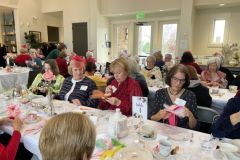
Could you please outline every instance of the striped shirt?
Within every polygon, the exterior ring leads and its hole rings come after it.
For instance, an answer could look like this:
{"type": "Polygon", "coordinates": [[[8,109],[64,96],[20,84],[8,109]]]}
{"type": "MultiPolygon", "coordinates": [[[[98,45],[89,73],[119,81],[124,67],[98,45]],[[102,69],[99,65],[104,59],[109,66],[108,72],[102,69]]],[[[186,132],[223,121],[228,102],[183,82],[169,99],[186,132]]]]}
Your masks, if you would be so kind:
{"type": "MultiPolygon", "coordinates": [[[[96,90],[96,86],[95,82],[90,79],[91,78],[85,77],[80,81],[77,81],[74,88],[73,87],[73,91],[68,95],[68,99],[67,100],[71,102],[74,99],[79,99],[82,105],[92,107],[96,107],[98,104],[98,100],[89,98],[91,97],[89,96],[92,95],[93,90],[96,90]]],[[[72,76],[67,78],[66,78],[63,83],[61,90],[59,94],[60,99],[63,100],[65,99],[66,95],[67,94],[69,93],[73,85],[74,85],[72,80],[72,76]]]]}

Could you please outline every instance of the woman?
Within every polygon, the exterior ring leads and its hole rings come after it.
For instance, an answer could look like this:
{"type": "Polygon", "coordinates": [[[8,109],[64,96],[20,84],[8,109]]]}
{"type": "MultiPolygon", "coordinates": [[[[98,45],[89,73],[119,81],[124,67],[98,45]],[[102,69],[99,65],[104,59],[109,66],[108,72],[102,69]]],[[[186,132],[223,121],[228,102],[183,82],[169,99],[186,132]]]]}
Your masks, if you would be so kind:
{"type": "Polygon", "coordinates": [[[198,74],[201,74],[202,70],[198,64],[196,63],[195,62],[194,57],[193,57],[191,52],[189,51],[185,51],[182,56],[180,62],[180,63],[184,65],[188,65],[193,66],[196,70],[198,74]]]}
{"type": "Polygon", "coordinates": [[[190,80],[190,85],[188,86],[188,90],[193,91],[191,92],[195,93],[197,100],[197,105],[200,106],[211,107],[212,101],[212,99],[209,93],[209,89],[201,84],[201,82],[197,75],[197,73],[194,67],[191,66],[187,66],[189,72],[190,80]]]}
{"type": "Polygon", "coordinates": [[[61,51],[60,54],[59,54],[57,59],[56,60],[60,73],[63,77],[67,78],[69,76],[68,71],[68,67],[67,62],[65,58],[67,57],[66,51],[61,51]]]}
{"type": "Polygon", "coordinates": [[[226,79],[225,80],[226,74],[220,71],[219,70],[220,66],[219,59],[215,57],[207,61],[207,63],[206,70],[201,73],[201,78],[203,82],[203,84],[207,86],[211,86],[223,88],[226,88],[228,83],[226,79]]]}
{"type": "Polygon", "coordinates": [[[21,135],[20,131],[22,127],[23,123],[22,122],[19,118],[15,118],[13,121],[7,118],[4,118],[0,120],[0,126],[1,126],[7,123],[12,122],[13,130],[14,130],[10,141],[6,147],[0,143],[0,159],[3,160],[14,160],[20,143],[21,135]]]}
{"type": "Polygon", "coordinates": [[[156,51],[158,52],[153,53],[153,55],[156,59],[155,66],[159,67],[162,72],[163,69],[164,64],[165,66],[165,61],[164,63],[163,58],[161,51],[156,51]]]}
{"type": "Polygon", "coordinates": [[[40,152],[41,152],[43,160],[90,160],[95,147],[96,133],[95,127],[88,117],[82,114],[74,113],[64,113],[54,117],[49,120],[43,129],[40,136],[39,143],[40,152]]]}
{"type": "Polygon", "coordinates": [[[224,110],[217,122],[213,124],[212,128],[212,132],[213,136],[220,138],[225,138],[223,137],[234,139],[240,139],[240,99],[240,91],[239,89],[235,97],[230,99],[227,104],[224,108],[224,110]]]}
{"type": "Polygon", "coordinates": [[[69,101],[74,104],[77,105],[82,105],[92,107],[96,107],[98,104],[98,100],[89,98],[91,94],[92,95],[93,90],[96,90],[96,85],[94,81],[84,75],[85,69],[85,61],[82,57],[78,56],[73,56],[70,63],[69,68],[69,74],[73,76],[71,76],[65,79],[63,85],[59,94],[60,99],[69,101]]]}
{"type": "Polygon", "coordinates": [[[165,67],[166,71],[169,71],[174,65],[174,64],[172,60],[172,55],[170,54],[165,54],[164,63],[165,61],[165,67]]]}
{"type": "Polygon", "coordinates": [[[41,59],[37,57],[36,53],[37,53],[36,49],[30,49],[29,52],[30,55],[32,59],[33,60],[27,61],[27,66],[33,69],[34,70],[40,70],[42,67],[42,63],[41,59]]]}
{"type": "Polygon", "coordinates": [[[15,62],[15,64],[19,66],[23,66],[26,67],[26,61],[28,61],[32,59],[30,55],[28,54],[28,50],[26,45],[23,45],[21,49],[20,50],[20,54],[16,57],[15,62]]]}
{"type": "Polygon", "coordinates": [[[151,110],[152,113],[151,120],[169,123],[171,117],[175,118],[176,125],[180,127],[193,129],[196,128],[197,122],[197,108],[196,97],[194,93],[190,91],[185,89],[189,84],[189,77],[187,69],[184,65],[179,64],[179,65],[174,66],[168,73],[166,79],[166,84],[170,85],[169,86],[168,88],[161,89],[156,92],[155,99],[155,105],[152,111],[151,110]],[[183,100],[187,103],[183,106],[183,113],[182,118],[173,115],[173,117],[168,111],[166,107],[166,105],[173,107],[175,106],[173,106],[176,102],[177,97],[178,98],[183,100]]]}
{"type": "Polygon", "coordinates": [[[144,76],[147,82],[148,86],[155,86],[155,85],[157,86],[161,84],[162,79],[162,75],[160,70],[159,67],[155,66],[156,58],[154,56],[150,55],[149,57],[148,55],[146,62],[147,60],[147,66],[142,69],[141,72],[144,76]]]}
{"type": "Polygon", "coordinates": [[[107,85],[107,78],[104,78],[100,75],[95,75],[96,69],[96,67],[95,63],[91,62],[87,62],[86,67],[85,75],[89,78],[93,80],[96,84],[96,85],[99,90],[103,90],[104,91],[107,85]]]}
{"type": "Polygon", "coordinates": [[[39,73],[35,78],[32,84],[29,89],[34,93],[42,95],[46,95],[47,91],[48,91],[47,87],[43,85],[43,81],[44,81],[43,77],[44,73],[48,72],[52,72],[55,77],[55,84],[54,82],[52,89],[53,87],[53,93],[57,94],[59,93],[64,80],[64,78],[63,76],[59,74],[59,70],[55,60],[51,59],[48,59],[50,60],[45,61],[43,71],[42,69],[42,73],[39,73]]]}
{"type": "Polygon", "coordinates": [[[115,79],[111,81],[111,83],[106,89],[105,93],[109,95],[106,99],[101,100],[99,105],[101,109],[106,109],[115,110],[116,108],[120,108],[120,109],[123,114],[127,116],[131,116],[132,114],[132,96],[142,96],[142,92],[140,87],[137,81],[136,81],[130,77],[129,76],[129,68],[127,60],[124,58],[119,58],[117,59],[111,63],[110,68],[111,72],[114,73],[114,77],[115,79]]]}
{"type": "Polygon", "coordinates": [[[56,49],[54,49],[50,52],[49,53],[45,59],[45,60],[52,59],[57,59],[57,58],[61,51],[65,51],[67,48],[65,44],[63,43],[59,43],[56,49]]]}

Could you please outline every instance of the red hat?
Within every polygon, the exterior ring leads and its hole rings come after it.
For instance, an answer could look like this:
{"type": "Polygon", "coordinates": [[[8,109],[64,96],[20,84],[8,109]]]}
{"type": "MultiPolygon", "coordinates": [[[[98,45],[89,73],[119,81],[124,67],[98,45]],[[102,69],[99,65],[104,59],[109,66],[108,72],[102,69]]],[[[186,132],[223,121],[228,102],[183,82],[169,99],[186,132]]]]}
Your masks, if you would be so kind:
{"type": "Polygon", "coordinates": [[[86,62],[84,58],[81,56],[76,55],[72,56],[72,58],[70,64],[72,67],[80,68],[85,67],[86,62]]]}

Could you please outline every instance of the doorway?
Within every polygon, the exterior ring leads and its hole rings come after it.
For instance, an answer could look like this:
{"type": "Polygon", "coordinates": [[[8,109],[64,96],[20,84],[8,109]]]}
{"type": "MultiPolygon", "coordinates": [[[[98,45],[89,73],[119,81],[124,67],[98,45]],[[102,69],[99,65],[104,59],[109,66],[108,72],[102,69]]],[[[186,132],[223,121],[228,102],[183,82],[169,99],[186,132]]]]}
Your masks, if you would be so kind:
{"type": "Polygon", "coordinates": [[[48,41],[51,42],[59,42],[59,27],[47,26],[48,36],[48,41]]]}
{"type": "Polygon", "coordinates": [[[84,23],[72,23],[73,42],[73,51],[79,55],[84,56],[85,56],[86,53],[88,49],[88,37],[87,22],[82,22],[84,23]]]}

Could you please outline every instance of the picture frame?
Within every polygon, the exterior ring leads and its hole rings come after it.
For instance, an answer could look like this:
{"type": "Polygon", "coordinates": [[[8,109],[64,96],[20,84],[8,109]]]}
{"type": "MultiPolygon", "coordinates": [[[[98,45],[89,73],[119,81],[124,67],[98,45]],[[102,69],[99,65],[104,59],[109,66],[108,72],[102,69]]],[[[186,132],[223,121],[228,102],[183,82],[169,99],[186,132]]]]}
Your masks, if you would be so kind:
{"type": "Polygon", "coordinates": [[[41,32],[39,31],[29,31],[29,34],[34,34],[36,38],[36,40],[39,44],[41,41],[41,32]]]}

